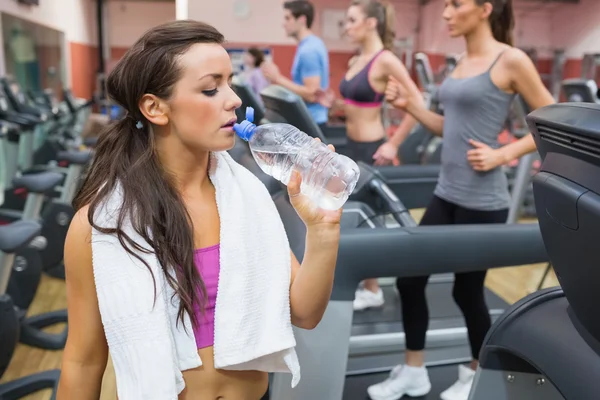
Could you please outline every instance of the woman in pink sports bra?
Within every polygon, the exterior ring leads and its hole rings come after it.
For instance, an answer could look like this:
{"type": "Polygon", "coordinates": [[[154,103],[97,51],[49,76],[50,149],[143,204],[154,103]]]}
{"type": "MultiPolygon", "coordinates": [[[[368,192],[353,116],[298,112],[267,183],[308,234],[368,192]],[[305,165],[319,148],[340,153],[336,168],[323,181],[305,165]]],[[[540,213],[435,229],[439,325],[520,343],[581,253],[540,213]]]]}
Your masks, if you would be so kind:
{"type": "MultiPolygon", "coordinates": [[[[392,4],[373,0],[354,0],[348,10],[345,31],[351,41],[359,46],[359,54],[351,59],[349,69],[340,84],[340,92],[344,99],[348,142],[345,153],[352,159],[370,164],[381,165],[391,164],[397,153],[398,146],[385,140],[386,134],[381,118],[381,108],[387,83],[391,75],[420,96],[418,88],[411,79],[404,65],[391,51],[395,35],[395,12],[392,4]]],[[[373,307],[381,307],[384,303],[383,294],[376,279],[364,280],[364,287],[357,291],[354,306],[355,311],[373,307]]],[[[416,125],[416,120],[407,114],[398,130],[408,132],[416,125]]]]}
{"type": "MultiPolygon", "coordinates": [[[[104,200],[102,187],[120,182],[124,201],[118,211],[120,216],[130,212],[135,218],[134,226],[138,235],[151,235],[151,239],[143,239],[149,243],[167,281],[180,300],[180,316],[187,315],[196,323],[193,330],[202,366],[182,371],[185,386],[178,400],[259,400],[267,390],[268,376],[267,372],[252,370],[223,370],[214,367],[214,309],[220,268],[219,261],[221,223],[217,207],[216,190],[209,176],[209,154],[230,150],[236,141],[233,126],[241,101],[231,88],[232,68],[229,56],[223,46],[224,38],[214,27],[200,22],[178,20],[152,28],[133,45],[119,62],[107,79],[108,95],[126,110],[126,116],[110,126],[102,134],[86,179],[74,202],[76,211],[66,239],[64,261],[65,265],[69,324],[68,340],[65,347],[57,400],[101,399],[102,382],[108,359],[108,346],[99,308],[94,276],[91,242],[92,226],[98,230],[93,209],[104,200]],[[168,278],[169,266],[181,266],[176,280],[168,278]]],[[[316,208],[300,191],[301,178],[294,174],[288,185],[290,201],[307,228],[305,253],[301,267],[291,250],[290,293],[290,323],[305,329],[313,329],[322,317],[330,298],[339,243],[341,210],[329,211],[316,208]]],[[[118,236],[121,244],[129,242],[121,224],[108,234],[118,236]]],[[[134,254],[128,246],[136,246],[130,243],[123,249],[130,255],[134,254]]],[[[115,398],[112,392],[102,398],[115,398]]]]}

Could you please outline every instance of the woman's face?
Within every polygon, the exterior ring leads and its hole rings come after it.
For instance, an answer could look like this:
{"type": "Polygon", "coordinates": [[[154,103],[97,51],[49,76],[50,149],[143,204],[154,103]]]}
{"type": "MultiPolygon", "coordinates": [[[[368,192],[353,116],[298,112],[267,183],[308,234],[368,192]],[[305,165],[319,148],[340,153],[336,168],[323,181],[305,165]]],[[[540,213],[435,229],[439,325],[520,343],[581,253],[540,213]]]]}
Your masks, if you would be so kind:
{"type": "Polygon", "coordinates": [[[365,40],[366,37],[376,29],[376,21],[372,18],[367,18],[361,7],[357,5],[352,5],[348,10],[346,16],[345,29],[345,33],[352,43],[359,43],[365,40]]]}
{"type": "Polygon", "coordinates": [[[221,151],[231,149],[235,143],[235,136],[232,126],[236,120],[235,109],[241,106],[241,101],[230,86],[233,74],[230,58],[225,49],[219,44],[195,44],[180,59],[181,77],[174,87],[170,98],[167,102],[168,106],[167,117],[172,127],[171,132],[175,133],[183,144],[188,148],[212,151],[221,151]]]}
{"type": "Polygon", "coordinates": [[[445,8],[443,13],[443,17],[447,23],[449,33],[451,37],[457,37],[464,36],[474,31],[483,23],[488,23],[489,13],[487,9],[489,9],[489,3],[484,3],[488,6],[477,5],[476,0],[445,0],[445,8]]]}

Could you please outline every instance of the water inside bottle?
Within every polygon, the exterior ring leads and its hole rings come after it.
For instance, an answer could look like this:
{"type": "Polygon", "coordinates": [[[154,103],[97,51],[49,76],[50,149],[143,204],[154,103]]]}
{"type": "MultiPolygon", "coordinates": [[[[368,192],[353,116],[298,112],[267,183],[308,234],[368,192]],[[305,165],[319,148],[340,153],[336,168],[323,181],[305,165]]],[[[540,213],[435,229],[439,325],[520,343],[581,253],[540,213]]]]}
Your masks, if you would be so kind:
{"type": "Polygon", "coordinates": [[[343,206],[353,188],[349,188],[343,176],[337,174],[332,162],[336,154],[318,153],[312,158],[300,157],[280,149],[273,150],[267,149],[254,149],[253,155],[261,170],[287,185],[291,177],[294,166],[294,159],[298,160],[295,166],[302,177],[301,192],[308,197],[321,208],[329,210],[337,210],[343,206]],[[323,181],[327,176],[327,182],[323,181]]]}

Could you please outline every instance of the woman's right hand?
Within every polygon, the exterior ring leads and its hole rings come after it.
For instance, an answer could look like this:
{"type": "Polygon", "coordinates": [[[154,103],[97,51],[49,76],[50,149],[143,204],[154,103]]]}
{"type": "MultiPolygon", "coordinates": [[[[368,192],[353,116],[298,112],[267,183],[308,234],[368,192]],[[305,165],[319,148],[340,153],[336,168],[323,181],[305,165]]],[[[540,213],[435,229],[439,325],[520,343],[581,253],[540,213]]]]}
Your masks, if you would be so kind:
{"type": "Polygon", "coordinates": [[[335,92],[330,88],[324,90],[319,88],[316,92],[315,94],[316,98],[316,102],[323,106],[327,108],[332,108],[335,102],[335,92]]]}
{"type": "Polygon", "coordinates": [[[394,107],[405,111],[409,106],[411,102],[411,98],[401,83],[392,76],[390,76],[386,87],[385,94],[386,101],[394,107]]]}

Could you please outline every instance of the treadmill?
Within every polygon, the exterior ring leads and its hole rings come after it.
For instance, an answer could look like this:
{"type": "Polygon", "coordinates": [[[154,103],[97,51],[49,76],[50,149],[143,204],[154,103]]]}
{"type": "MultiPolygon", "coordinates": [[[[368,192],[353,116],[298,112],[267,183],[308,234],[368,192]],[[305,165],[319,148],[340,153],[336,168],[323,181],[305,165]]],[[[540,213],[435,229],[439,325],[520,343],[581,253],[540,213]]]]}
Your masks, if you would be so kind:
{"type": "MultiPolygon", "coordinates": [[[[439,226],[415,226],[414,221],[401,228],[389,229],[382,226],[367,226],[357,218],[343,220],[339,252],[332,296],[321,323],[313,331],[295,328],[296,348],[302,370],[302,378],[298,386],[291,389],[291,374],[275,373],[271,382],[270,400],[298,400],[303,399],[343,400],[365,399],[367,386],[385,379],[391,367],[403,361],[402,354],[404,347],[401,321],[362,321],[352,308],[356,287],[362,279],[391,276],[405,277],[454,272],[463,272],[540,262],[547,259],[538,224],[439,226]]],[[[439,398],[439,394],[456,379],[456,364],[470,360],[470,354],[466,346],[466,331],[456,318],[435,316],[452,303],[450,292],[442,299],[430,300],[431,320],[427,338],[427,366],[436,366],[430,370],[434,387],[428,398],[439,398]]],[[[398,224],[404,224],[410,217],[408,211],[379,177],[376,170],[360,162],[361,176],[356,190],[375,193],[393,209],[404,212],[395,214],[398,224]]],[[[301,262],[304,252],[305,228],[283,191],[273,198],[284,224],[293,252],[301,262]]],[[[367,218],[374,211],[362,202],[361,207],[367,218]]],[[[352,208],[352,201],[345,205],[352,208]]]]}
{"type": "MultiPolygon", "coordinates": [[[[416,224],[406,209],[426,206],[436,183],[439,166],[372,167],[361,165],[361,182],[344,207],[342,229],[356,227],[376,229],[387,225],[375,211],[383,209],[394,216],[398,225],[412,227],[416,224]],[[391,181],[395,187],[392,191],[387,184],[391,181]],[[430,190],[424,190],[428,184],[430,190]],[[344,217],[349,224],[344,224],[344,217]]],[[[393,278],[381,283],[387,301],[384,308],[358,312],[354,314],[351,334],[347,374],[352,375],[388,371],[403,358],[404,340],[399,303],[393,278]]],[[[466,330],[461,312],[451,299],[453,273],[432,275],[428,288],[431,322],[428,336],[427,365],[453,364],[471,360],[466,330]]],[[[303,102],[294,94],[277,86],[270,86],[261,93],[265,107],[265,114],[268,121],[290,123],[314,137],[325,139],[310,117],[303,102]]],[[[492,321],[496,319],[508,305],[491,291],[486,290],[487,303],[491,310],[492,321]]],[[[302,256],[303,245],[294,252],[302,256]]],[[[397,276],[394,271],[387,276],[397,276]]]]}
{"type": "Polygon", "coordinates": [[[600,105],[591,103],[564,103],[550,105],[536,110],[529,115],[528,121],[542,159],[542,167],[533,182],[536,208],[546,211],[538,216],[543,239],[561,286],[536,292],[516,303],[493,326],[487,336],[480,354],[480,363],[469,400],[578,400],[598,398],[600,391],[600,322],[598,316],[600,269],[600,252],[597,245],[600,221],[600,105]]]}

